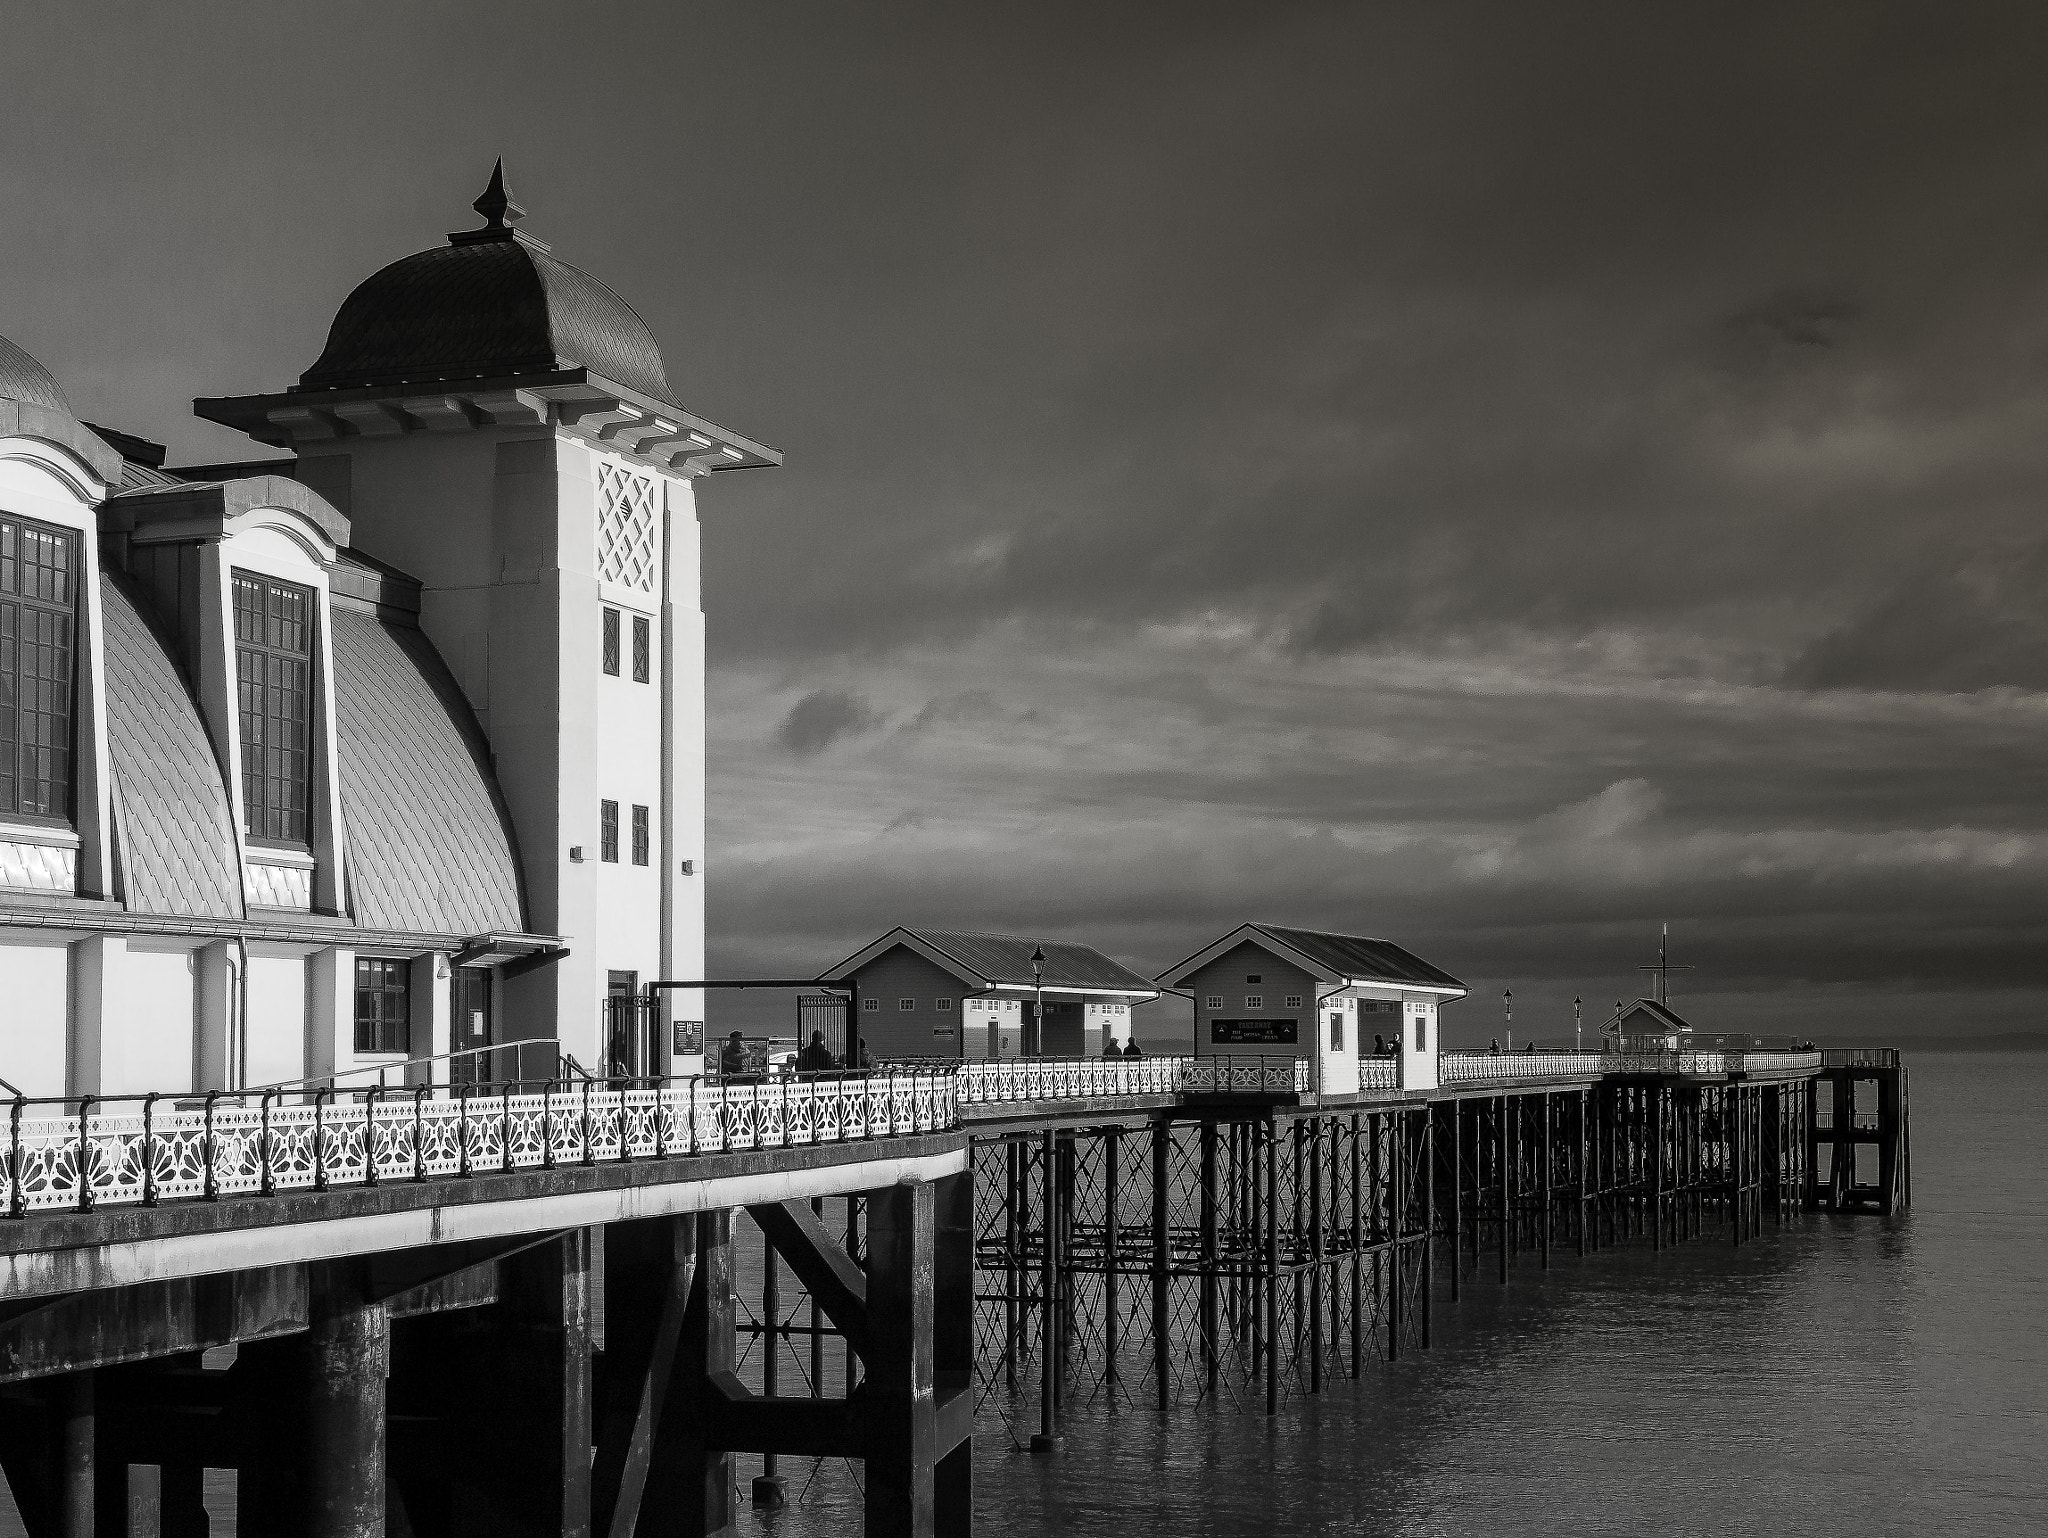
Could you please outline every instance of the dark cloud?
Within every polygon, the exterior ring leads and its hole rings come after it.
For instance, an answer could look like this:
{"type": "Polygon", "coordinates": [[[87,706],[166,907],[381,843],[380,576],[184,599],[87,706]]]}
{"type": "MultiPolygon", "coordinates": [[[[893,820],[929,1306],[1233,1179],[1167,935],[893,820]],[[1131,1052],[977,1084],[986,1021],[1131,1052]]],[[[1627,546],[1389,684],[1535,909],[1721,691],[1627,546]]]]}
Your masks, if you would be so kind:
{"type": "Polygon", "coordinates": [[[776,738],[783,747],[800,756],[816,755],[846,737],[875,729],[881,723],[864,699],[857,695],[817,689],[806,695],[791,708],[777,729],[776,738]]]}
{"type": "Polygon", "coordinates": [[[1864,688],[1961,693],[2000,687],[2048,690],[2048,543],[1997,566],[1968,572],[1931,570],[1906,581],[1794,657],[1786,671],[1786,682],[1801,689],[1864,688]]]}

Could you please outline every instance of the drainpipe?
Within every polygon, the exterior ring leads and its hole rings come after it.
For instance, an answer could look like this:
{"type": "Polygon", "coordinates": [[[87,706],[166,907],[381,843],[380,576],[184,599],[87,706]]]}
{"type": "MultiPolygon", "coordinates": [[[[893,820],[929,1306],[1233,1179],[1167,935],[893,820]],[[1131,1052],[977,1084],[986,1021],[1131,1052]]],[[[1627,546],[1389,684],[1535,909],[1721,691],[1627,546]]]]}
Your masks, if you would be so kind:
{"type": "Polygon", "coordinates": [[[249,983],[249,956],[246,937],[238,934],[235,938],[238,955],[236,962],[235,1019],[229,1039],[229,1076],[232,1087],[238,1090],[246,1086],[247,1080],[249,983]]]}

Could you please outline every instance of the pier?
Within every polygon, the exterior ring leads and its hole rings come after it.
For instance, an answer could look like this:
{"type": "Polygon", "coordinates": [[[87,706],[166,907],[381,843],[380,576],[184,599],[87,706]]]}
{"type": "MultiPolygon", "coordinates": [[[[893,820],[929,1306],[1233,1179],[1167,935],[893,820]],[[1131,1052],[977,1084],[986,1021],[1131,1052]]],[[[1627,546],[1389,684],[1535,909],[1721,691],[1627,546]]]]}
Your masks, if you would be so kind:
{"type": "Polygon", "coordinates": [[[779,1458],[858,1459],[871,1535],[971,1532],[973,1417],[994,1398],[1032,1406],[1033,1451],[1057,1457],[1063,1409],[1103,1394],[1135,1408],[1209,1402],[1272,1415],[1383,1358],[1429,1348],[1433,1313],[1475,1287],[1614,1245],[1740,1244],[1799,1210],[1894,1211],[1910,1197],[1905,1072],[1893,1052],[1443,1052],[1435,1088],[1403,1090],[1395,1059],[1362,1058],[1359,1090],[1321,1093],[1306,1060],[1247,1056],[885,1065],[868,1073],[466,1085],[12,1102],[0,1237],[0,1462],[33,1538],[127,1534],[131,1481],[148,1485],[164,1538],[207,1532],[202,1471],[233,1470],[246,1535],[719,1534],[740,1500],[780,1501],[779,1458]],[[776,1362],[809,1357],[798,1384],[778,1382],[776,1362]]]}

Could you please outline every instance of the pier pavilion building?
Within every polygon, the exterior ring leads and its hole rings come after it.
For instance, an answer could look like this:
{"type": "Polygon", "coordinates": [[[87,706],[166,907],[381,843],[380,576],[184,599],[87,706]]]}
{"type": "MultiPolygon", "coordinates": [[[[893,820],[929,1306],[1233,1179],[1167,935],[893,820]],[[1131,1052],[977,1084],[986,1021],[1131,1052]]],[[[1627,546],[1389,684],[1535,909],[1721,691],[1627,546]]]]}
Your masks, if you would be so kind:
{"type": "Polygon", "coordinates": [[[1343,1094],[1359,1090],[1359,1055],[1370,1052],[1376,1035],[1399,1047],[1399,1083],[1409,1089],[1435,1089],[1439,1083],[1438,1009],[1468,992],[1460,981],[1390,941],[1248,922],[1160,975],[1158,983],[1193,995],[1196,1056],[1268,1055],[1308,1059],[1319,1092],[1343,1094]]]}
{"type": "Polygon", "coordinates": [[[874,1059],[940,1057],[973,1060],[1026,1056],[1100,1056],[1106,1040],[1126,1046],[1131,1039],[1131,1009],[1159,998],[1158,987],[1090,945],[1057,939],[898,927],[823,974],[820,982],[851,988],[858,1001],[854,1023],[861,1042],[874,1059]]]}
{"type": "Polygon", "coordinates": [[[195,404],[199,416],[243,430],[263,449],[250,463],[166,469],[160,447],[79,421],[57,379],[19,348],[0,339],[0,998],[7,1000],[0,1077],[30,1096],[236,1089],[516,1042],[536,1044],[417,1073],[553,1074],[558,1052],[643,1073],[687,1069],[700,1046],[701,999],[674,994],[636,1039],[615,1044],[602,1026],[607,996],[703,971],[704,699],[695,484],[705,473],[776,464],[776,452],[682,410],[651,332],[617,294],[516,227],[523,214],[497,173],[476,206],[484,224],[378,271],[341,304],[323,352],[290,388],[195,404]]]}
{"type": "Polygon", "coordinates": [[[1662,1001],[1640,998],[1627,1005],[1618,1007],[1615,1015],[1601,1027],[1601,1037],[1606,1038],[1659,1039],[1667,1048],[1675,1050],[1688,1043],[1694,1034],[1694,1027],[1662,1001]]]}

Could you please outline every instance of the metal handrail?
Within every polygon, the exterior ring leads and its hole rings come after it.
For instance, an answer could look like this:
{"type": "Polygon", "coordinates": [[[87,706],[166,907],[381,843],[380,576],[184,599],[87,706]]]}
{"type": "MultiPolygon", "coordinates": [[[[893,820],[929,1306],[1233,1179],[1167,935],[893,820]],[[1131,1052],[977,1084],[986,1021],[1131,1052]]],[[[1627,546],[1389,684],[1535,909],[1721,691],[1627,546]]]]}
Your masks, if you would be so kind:
{"type": "Polygon", "coordinates": [[[439,1063],[510,1051],[514,1053],[514,1078],[518,1078],[526,1047],[556,1049],[559,1061],[583,1079],[596,1078],[570,1054],[559,1050],[560,1043],[554,1038],[534,1037],[391,1062],[366,1064],[305,1076],[298,1079],[245,1087],[240,1093],[260,1093],[267,1090],[286,1091],[319,1087],[340,1089],[338,1080],[357,1075],[376,1074],[380,1087],[385,1084],[385,1075],[439,1063]]]}

